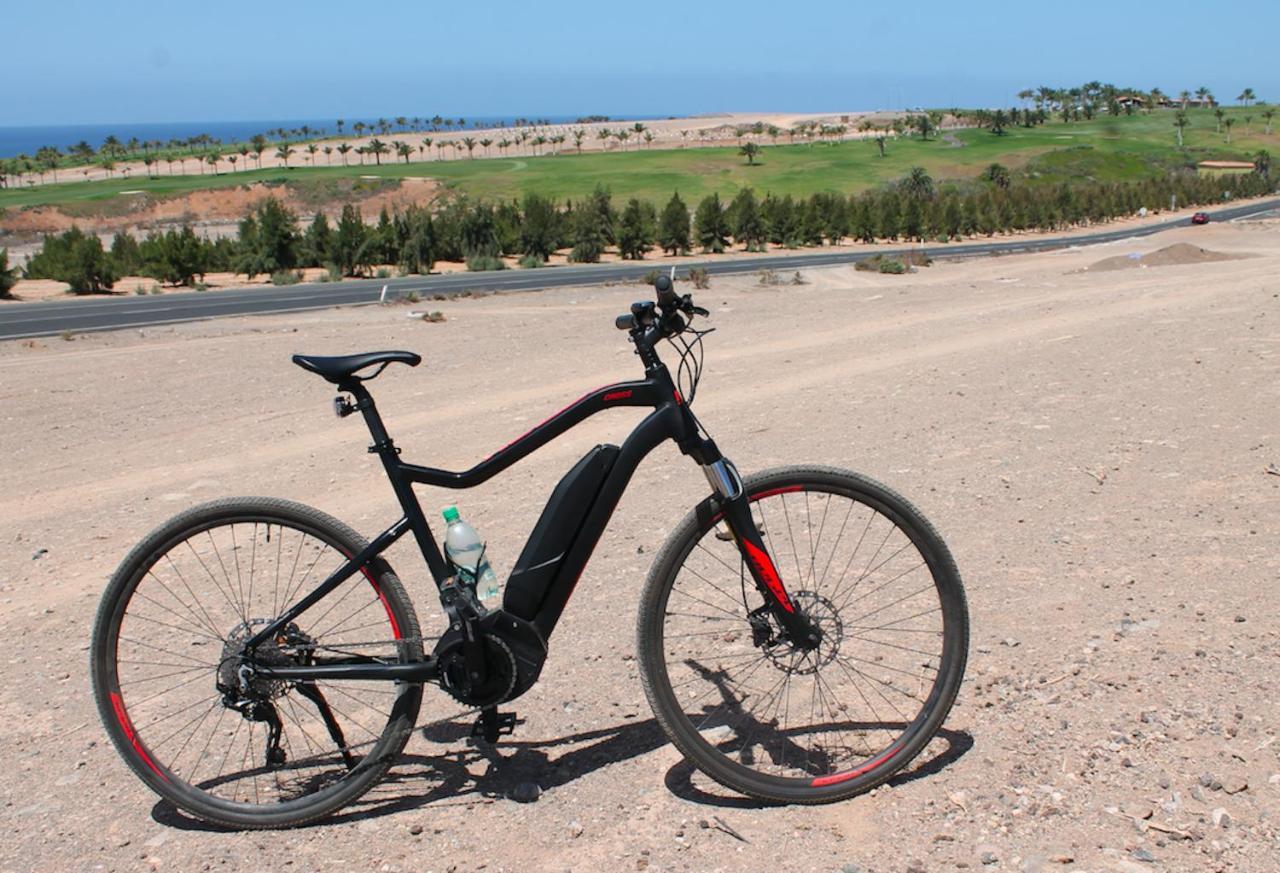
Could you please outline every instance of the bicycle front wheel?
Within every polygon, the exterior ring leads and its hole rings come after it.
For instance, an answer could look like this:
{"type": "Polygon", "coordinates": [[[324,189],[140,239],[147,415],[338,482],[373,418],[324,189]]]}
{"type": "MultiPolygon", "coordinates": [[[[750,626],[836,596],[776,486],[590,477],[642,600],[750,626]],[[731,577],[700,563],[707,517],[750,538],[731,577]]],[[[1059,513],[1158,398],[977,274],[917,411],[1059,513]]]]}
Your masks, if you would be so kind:
{"type": "Polygon", "coordinates": [[[967,652],[968,622],[963,586],[948,549],[931,525],[910,503],[883,485],[849,471],[801,465],[755,474],[744,482],[752,514],[792,600],[822,632],[815,650],[792,645],[764,604],[731,534],[708,502],[689,514],[672,534],[656,560],[642,597],[638,637],[643,683],[652,708],[669,738],[695,766],[717,781],[741,793],[770,801],[813,803],[837,801],[865,791],[887,780],[920,753],[941,726],[961,684],[967,652]]]}
{"type": "MultiPolygon", "coordinates": [[[[131,768],[154,791],[194,816],[223,825],[254,828],[299,825],[321,817],[358,798],[382,777],[411,734],[421,701],[421,684],[362,681],[289,681],[256,677],[244,688],[237,667],[243,643],[366,546],[361,536],[334,519],[302,504],[266,498],[219,500],[182,513],[146,537],[126,558],[109,583],[97,615],[92,646],[92,678],[99,711],[112,741],[131,768]]],[[[423,655],[417,618],[394,572],[381,559],[370,562],[257,651],[258,658],[276,665],[301,665],[326,654],[367,655],[391,662],[420,661],[423,655]]]]}

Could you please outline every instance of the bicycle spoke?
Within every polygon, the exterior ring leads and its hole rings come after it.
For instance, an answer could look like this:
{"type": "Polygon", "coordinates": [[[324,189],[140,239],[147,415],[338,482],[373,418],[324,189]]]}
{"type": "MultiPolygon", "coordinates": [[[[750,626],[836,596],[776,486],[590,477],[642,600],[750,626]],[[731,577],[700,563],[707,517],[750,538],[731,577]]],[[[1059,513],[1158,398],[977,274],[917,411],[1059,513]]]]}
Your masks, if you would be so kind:
{"type": "Polygon", "coordinates": [[[741,558],[734,543],[716,537],[714,525],[702,531],[670,585],[662,618],[669,686],[691,727],[723,753],[752,771],[808,780],[836,773],[883,755],[915,721],[931,688],[939,682],[943,635],[940,606],[925,601],[937,593],[927,563],[910,535],[872,505],[807,484],[757,499],[751,504],[776,567],[792,566],[796,576],[787,582],[790,596],[822,633],[816,648],[805,649],[792,645],[767,610],[752,617],[719,608],[725,599],[740,604],[732,589],[743,587],[741,558]]]}

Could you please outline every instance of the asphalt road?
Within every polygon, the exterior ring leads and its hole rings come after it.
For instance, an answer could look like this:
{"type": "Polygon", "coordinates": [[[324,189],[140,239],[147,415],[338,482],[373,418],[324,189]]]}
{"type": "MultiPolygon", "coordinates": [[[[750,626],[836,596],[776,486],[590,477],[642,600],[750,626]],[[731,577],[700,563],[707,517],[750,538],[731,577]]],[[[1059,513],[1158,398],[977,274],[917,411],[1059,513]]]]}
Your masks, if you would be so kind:
{"type": "MultiPolygon", "coordinates": [[[[186,292],[149,296],[108,296],[0,306],[0,340],[151,326],[228,316],[286,312],[341,306],[377,304],[385,285],[388,300],[415,291],[424,297],[472,292],[530,291],[544,288],[640,280],[647,272],[662,266],[660,261],[633,262],[477,273],[460,273],[274,287],[266,286],[211,292],[186,292]]],[[[1147,236],[1188,223],[1184,218],[1145,226],[1048,239],[975,243],[940,247],[914,246],[890,250],[896,252],[927,250],[934,258],[954,258],[1046,250],[1147,236]]],[[[715,258],[699,264],[682,264],[676,274],[686,274],[691,267],[704,266],[712,275],[751,272],[765,269],[790,270],[852,263],[877,253],[852,245],[809,253],[749,258],[715,258]]],[[[1280,210],[1280,199],[1211,211],[1212,221],[1230,221],[1280,210]]]]}

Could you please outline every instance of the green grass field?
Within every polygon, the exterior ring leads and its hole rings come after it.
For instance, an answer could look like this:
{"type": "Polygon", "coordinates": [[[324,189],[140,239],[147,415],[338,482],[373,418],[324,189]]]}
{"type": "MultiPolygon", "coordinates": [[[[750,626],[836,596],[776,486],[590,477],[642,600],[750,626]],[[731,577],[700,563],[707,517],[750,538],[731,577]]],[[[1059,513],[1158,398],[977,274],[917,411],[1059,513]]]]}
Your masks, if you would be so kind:
{"type": "Polygon", "coordinates": [[[243,185],[253,182],[285,183],[305,189],[326,186],[325,181],[373,176],[382,179],[430,176],[457,192],[486,199],[513,198],[532,191],[559,199],[581,197],[602,183],[619,199],[635,196],[661,202],[677,189],[688,203],[714,191],[728,198],[747,185],[759,192],[804,196],[819,191],[855,192],[903,176],[912,167],[923,166],[937,179],[974,177],[991,162],[999,162],[1036,180],[1057,181],[1089,177],[1104,181],[1132,180],[1164,172],[1170,167],[1206,159],[1249,159],[1260,149],[1280,150],[1280,133],[1264,134],[1265,121],[1259,109],[1234,107],[1226,111],[1236,120],[1230,145],[1216,130],[1212,110],[1191,110],[1183,149],[1177,149],[1172,110],[1067,124],[1056,120],[1032,129],[1013,127],[1003,137],[971,128],[926,141],[914,137],[888,142],[888,156],[881,158],[873,141],[764,146],[755,166],[748,166],[735,148],[697,148],[494,158],[356,166],[303,166],[207,175],[139,177],[0,190],[0,210],[56,204],[75,214],[119,213],[129,208],[128,192],[144,192],[159,199],[196,190],[243,185]],[[1253,116],[1248,130],[1244,116],[1253,116]]]}

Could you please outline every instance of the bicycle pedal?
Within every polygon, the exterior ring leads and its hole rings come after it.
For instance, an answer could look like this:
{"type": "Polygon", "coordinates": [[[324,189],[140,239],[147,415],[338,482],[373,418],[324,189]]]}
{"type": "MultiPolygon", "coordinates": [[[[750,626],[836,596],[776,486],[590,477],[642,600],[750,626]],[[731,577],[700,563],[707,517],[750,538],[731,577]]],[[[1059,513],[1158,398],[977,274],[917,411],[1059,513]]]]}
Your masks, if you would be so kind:
{"type": "Polygon", "coordinates": [[[500,736],[512,734],[517,724],[522,722],[515,712],[499,712],[495,710],[485,710],[476,720],[471,729],[470,737],[480,739],[491,744],[497,742],[500,736]]]}

